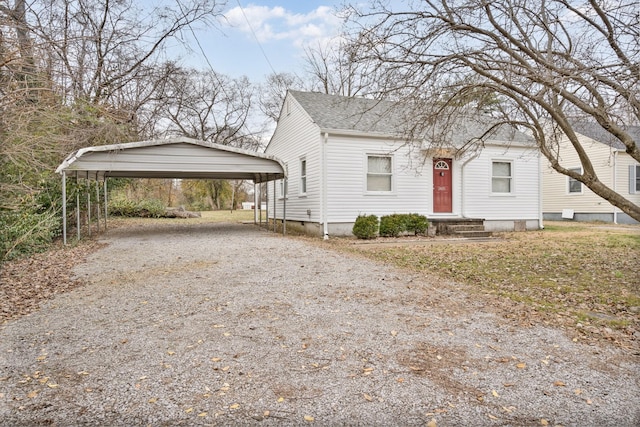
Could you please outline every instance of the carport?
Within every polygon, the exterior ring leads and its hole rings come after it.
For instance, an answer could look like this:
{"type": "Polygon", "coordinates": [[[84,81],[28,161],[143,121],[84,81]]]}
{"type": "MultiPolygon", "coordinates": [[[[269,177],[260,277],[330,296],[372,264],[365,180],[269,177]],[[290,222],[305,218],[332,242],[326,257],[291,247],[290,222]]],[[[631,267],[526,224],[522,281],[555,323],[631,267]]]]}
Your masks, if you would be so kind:
{"type": "MultiPolygon", "coordinates": [[[[72,153],[64,160],[56,170],[62,176],[63,224],[63,241],[67,243],[67,196],[66,192],[67,178],[84,179],[95,182],[96,200],[100,200],[100,181],[103,187],[104,224],[106,229],[107,209],[107,179],[112,177],[125,178],[198,179],[230,179],[251,180],[254,184],[254,221],[257,222],[258,208],[261,203],[257,198],[257,185],[273,181],[275,195],[275,179],[286,179],[286,167],[280,160],[272,156],[189,138],[179,138],[134,142],[83,148],[72,153]]],[[[76,198],[78,238],[80,238],[80,205],[79,194],[76,198]]],[[[87,206],[89,229],[91,220],[90,215],[91,209],[89,196],[87,206]]],[[[283,218],[283,233],[286,233],[286,203],[283,218]]],[[[98,230],[100,222],[100,208],[98,208],[98,230]]],[[[276,204],[274,200],[274,229],[276,204]]],[[[269,216],[267,199],[267,221],[269,216]]]]}

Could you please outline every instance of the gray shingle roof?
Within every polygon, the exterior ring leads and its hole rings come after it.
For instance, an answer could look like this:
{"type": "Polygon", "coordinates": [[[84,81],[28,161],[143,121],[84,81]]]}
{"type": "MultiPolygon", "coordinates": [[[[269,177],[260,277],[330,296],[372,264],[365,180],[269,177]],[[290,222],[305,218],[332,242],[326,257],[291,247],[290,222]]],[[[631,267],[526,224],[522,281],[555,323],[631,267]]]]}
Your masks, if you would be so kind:
{"type": "Polygon", "coordinates": [[[399,118],[397,105],[393,102],[370,99],[331,95],[315,92],[290,91],[291,95],[295,98],[321,129],[345,130],[389,134],[395,134],[398,129],[399,118]]]}
{"type": "MultiPolygon", "coordinates": [[[[371,99],[330,95],[314,92],[288,91],[322,130],[355,131],[401,137],[406,137],[415,127],[411,112],[398,103],[371,99]]],[[[490,128],[492,120],[488,115],[471,119],[467,117],[463,120],[457,120],[455,124],[446,128],[448,141],[453,145],[460,145],[474,138],[482,136],[485,131],[490,128]]],[[[517,142],[531,144],[533,139],[507,125],[502,125],[493,131],[488,139],[495,140],[517,142]]],[[[442,136],[436,137],[438,130],[431,127],[427,140],[442,139],[442,136]]]]}
{"type": "MultiPolygon", "coordinates": [[[[575,131],[583,135],[596,141],[616,149],[624,150],[626,148],[624,144],[610,133],[600,126],[598,123],[590,121],[573,121],[571,124],[575,131]]],[[[636,143],[640,143],[640,126],[628,126],[626,130],[636,143]]]]}

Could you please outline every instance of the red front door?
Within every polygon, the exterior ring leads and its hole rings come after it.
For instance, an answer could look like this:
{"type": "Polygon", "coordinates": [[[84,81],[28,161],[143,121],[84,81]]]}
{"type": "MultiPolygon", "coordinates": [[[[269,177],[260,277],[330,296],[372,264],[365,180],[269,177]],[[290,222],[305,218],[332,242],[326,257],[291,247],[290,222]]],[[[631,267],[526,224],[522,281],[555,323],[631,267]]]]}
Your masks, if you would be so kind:
{"type": "Polygon", "coordinates": [[[438,159],[434,158],[433,161],[433,213],[452,213],[452,159],[443,158],[438,159]]]}

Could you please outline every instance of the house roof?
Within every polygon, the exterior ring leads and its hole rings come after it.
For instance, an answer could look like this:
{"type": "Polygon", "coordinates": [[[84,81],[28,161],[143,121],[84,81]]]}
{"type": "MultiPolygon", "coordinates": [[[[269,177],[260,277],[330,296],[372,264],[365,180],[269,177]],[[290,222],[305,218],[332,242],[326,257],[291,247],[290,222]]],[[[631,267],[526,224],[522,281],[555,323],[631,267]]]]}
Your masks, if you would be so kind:
{"type": "Polygon", "coordinates": [[[180,138],[134,142],[83,148],[72,153],[64,160],[56,170],[57,173],[73,173],[77,176],[92,179],[103,179],[109,177],[144,178],[221,179],[244,179],[262,182],[286,177],[286,169],[281,161],[272,156],[184,137],[180,138]]]}
{"type": "Polygon", "coordinates": [[[372,99],[331,95],[315,92],[289,91],[289,92],[322,130],[344,130],[388,134],[399,134],[401,122],[399,115],[399,109],[396,103],[372,99]]]}
{"type": "MultiPolygon", "coordinates": [[[[610,147],[621,150],[625,150],[626,148],[622,142],[601,126],[598,123],[590,121],[576,121],[571,123],[574,131],[578,133],[610,147]]],[[[640,144],[640,126],[628,126],[626,130],[636,143],[640,144]]]]}
{"type": "MultiPolygon", "coordinates": [[[[376,134],[402,138],[406,138],[415,126],[415,120],[412,113],[400,103],[396,102],[356,97],[350,97],[331,95],[315,92],[289,91],[316,124],[320,127],[321,131],[333,132],[340,131],[361,132],[374,135],[376,134]]],[[[457,146],[479,137],[489,128],[492,121],[491,117],[483,115],[471,118],[465,117],[454,121],[447,129],[446,133],[450,143],[457,146]]],[[[508,125],[504,124],[493,130],[486,140],[516,142],[516,143],[531,144],[533,139],[523,133],[508,125]]],[[[436,127],[430,131],[432,140],[439,133],[444,133],[436,127]]]]}

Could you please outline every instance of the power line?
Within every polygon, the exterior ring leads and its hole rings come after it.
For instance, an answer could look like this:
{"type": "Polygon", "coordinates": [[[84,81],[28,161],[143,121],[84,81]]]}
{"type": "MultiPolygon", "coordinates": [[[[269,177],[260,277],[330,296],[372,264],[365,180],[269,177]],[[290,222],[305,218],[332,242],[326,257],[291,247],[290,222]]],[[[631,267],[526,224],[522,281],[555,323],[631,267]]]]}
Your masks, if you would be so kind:
{"type": "Polygon", "coordinates": [[[248,18],[245,13],[244,9],[241,4],[240,0],[236,0],[237,3],[244,17],[246,22],[250,29],[253,36],[263,55],[272,72],[276,75],[276,72],[269,59],[252,26],[248,18]]]}
{"type": "MultiPolygon", "coordinates": [[[[224,83],[220,79],[220,77],[213,67],[206,53],[201,44],[199,39],[194,30],[190,22],[187,25],[195,41],[207,64],[213,76],[218,82],[220,88],[228,100],[230,98],[229,94],[226,92],[224,83]]],[[[253,132],[248,128],[247,124],[243,121],[242,126],[246,131],[247,136],[253,135],[253,132]]],[[[178,4],[182,12],[182,6],[179,1],[178,4]]]]}

